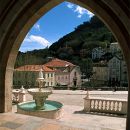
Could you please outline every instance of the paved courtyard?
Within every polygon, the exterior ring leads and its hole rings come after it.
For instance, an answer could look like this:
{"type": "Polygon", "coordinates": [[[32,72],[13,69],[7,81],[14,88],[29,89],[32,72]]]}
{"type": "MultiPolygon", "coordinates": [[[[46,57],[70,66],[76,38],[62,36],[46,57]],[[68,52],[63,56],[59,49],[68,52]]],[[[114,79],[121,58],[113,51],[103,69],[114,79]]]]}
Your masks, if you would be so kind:
{"type": "MultiPolygon", "coordinates": [[[[83,99],[86,95],[86,91],[82,91],[78,90],[79,91],[63,90],[54,90],[52,95],[50,95],[48,99],[58,101],[64,104],[62,117],[58,120],[54,120],[41,118],[17,114],[13,113],[16,111],[16,106],[13,106],[13,111],[12,113],[8,113],[0,114],[0,130],[48,130],[125,130],[126,117],[117,117],[101,115],[93,114],[86,114],[82,112],[83,108],[83,99]]],[[[123,99],[127,99],[127,92],[123,92],[99,91],[90,91],[90,97],[95,97],[112,98],[123,99]]],[[[31,96],[27,94],[27,100],[32,100],[31,96]]]]}

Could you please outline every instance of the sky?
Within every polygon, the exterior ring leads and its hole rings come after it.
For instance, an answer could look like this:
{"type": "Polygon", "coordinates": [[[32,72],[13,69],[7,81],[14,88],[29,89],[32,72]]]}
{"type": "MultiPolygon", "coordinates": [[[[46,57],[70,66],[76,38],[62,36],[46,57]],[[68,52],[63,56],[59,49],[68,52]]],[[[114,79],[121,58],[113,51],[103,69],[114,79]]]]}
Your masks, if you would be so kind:
{"type": "Polygon", "coordinates": [[[48,47],[53,43],[57,41],[62,37],[67,34],[73,31],[77,26],[81,24],[85,21],[89,21],[90,19],[94,14],[93,14],[89,11],[77,5],[73,4],[69,2],[64,2],[53,8],[39,19],[33,26],[28,33],[23,41],[19,50],[23,52],[24,52],[36,49],[42,49],[48,47]]]}

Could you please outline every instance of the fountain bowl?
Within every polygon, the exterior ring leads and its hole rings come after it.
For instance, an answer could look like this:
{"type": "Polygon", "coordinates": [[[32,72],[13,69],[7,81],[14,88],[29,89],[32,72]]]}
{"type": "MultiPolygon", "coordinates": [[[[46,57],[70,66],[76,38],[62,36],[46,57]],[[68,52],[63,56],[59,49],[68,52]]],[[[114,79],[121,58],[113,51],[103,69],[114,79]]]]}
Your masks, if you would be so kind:
{"type": "Polygon", "coordinates": [[[36,107],[35,101],[23,102],[18,104],[17,107],[17,113],[23,114],[27,115],[40,117],[45,118],[54,119],[58,119],[62,116],[61,112],[62,114],[62,110],[63,104],[61,103],[56,101],[46,100],[44,104],[44,108],[46,109],[42,110],[37,110],[36,107]]]}
{"type": "Polygon", "coordinates": [[[39,92],[39,88],[31,88],[33,89],[28,89],[28,93],[33,96],[35,95],[36,97],[36,95],[41,96],[49,95],[53,93],[52,92],[50,89],[45,89],[45,88],[40,90],[39,92]]]}

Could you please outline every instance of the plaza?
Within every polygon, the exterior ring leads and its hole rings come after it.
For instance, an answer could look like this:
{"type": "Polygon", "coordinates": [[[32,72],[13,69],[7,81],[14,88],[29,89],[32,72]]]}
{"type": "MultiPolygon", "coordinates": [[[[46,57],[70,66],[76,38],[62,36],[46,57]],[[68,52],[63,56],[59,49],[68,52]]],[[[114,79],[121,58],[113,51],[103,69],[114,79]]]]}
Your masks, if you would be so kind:
{"type": "MultiPolygon", "coordinates": [[[[17,123],[17,119],[20,121],[18,121],[21,125],[16,129],[20,130],[24,129],[25,130],[32,127],[32,129],[39,130],[52,130],[101,130],[125,130],[126,126],[126,115],[121,116],[115,115],[96,113],[85,113],[83,112],[84,102],[83,98],[85,97],[87,92],[82,90],[78,90],[74,91],[70,90],[53,90],[53,94],[49,96],[49,100],[59,101],[59,102],[63,103],[63,110],[61,118],[58,120],[54,120],[42,118],[35,117],[18,114],[14,113],[16,112],[16,107],[14,104],[12,113],[8,113],[4,114],[1,115],[1,122],[3,122],[3,118],[7,123],[11,121],[12,122],[17,123]],[[36,123],[28,123],[31,122],[31,121],[36,123]],[[41,125],[44,124],[46,121],[46,125],[41,125]]],[[[117,99],[122,99],[127,100],[128,92],[126,91],[115,91],[117,92],[109,91],[89,91],[90,97],[92,97],[99,98],[97,97],[104,98],[117,99]]],[[[27,101],[32,100],[32,96],[28,94],[26,94],[27,101]]],[[[11,127],[11,124],[8,126],[11,127]]]]}

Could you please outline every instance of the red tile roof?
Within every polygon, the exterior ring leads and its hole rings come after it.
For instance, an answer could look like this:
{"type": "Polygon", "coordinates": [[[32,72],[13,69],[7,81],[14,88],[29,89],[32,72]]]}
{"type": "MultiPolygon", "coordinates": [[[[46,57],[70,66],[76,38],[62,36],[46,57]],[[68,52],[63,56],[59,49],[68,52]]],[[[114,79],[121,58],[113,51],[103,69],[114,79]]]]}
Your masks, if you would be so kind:
{"type": "Polygon", "coordinates": [[[65,67],[69,66],[74,67],[75,65],[67,61],[63,60],[61,60],[56,58],[54,59],[53,59],[47,63],[45,64],[44,65],[48,67],[65,67]]]}
{"type": "Polygon", "coordinates": [[[53,72],[55,71],[51,69],[44,65],[26,65],[19,67],[14,70],[21,71],[40,71],[41,67],[44,72],[53,72]]]}

